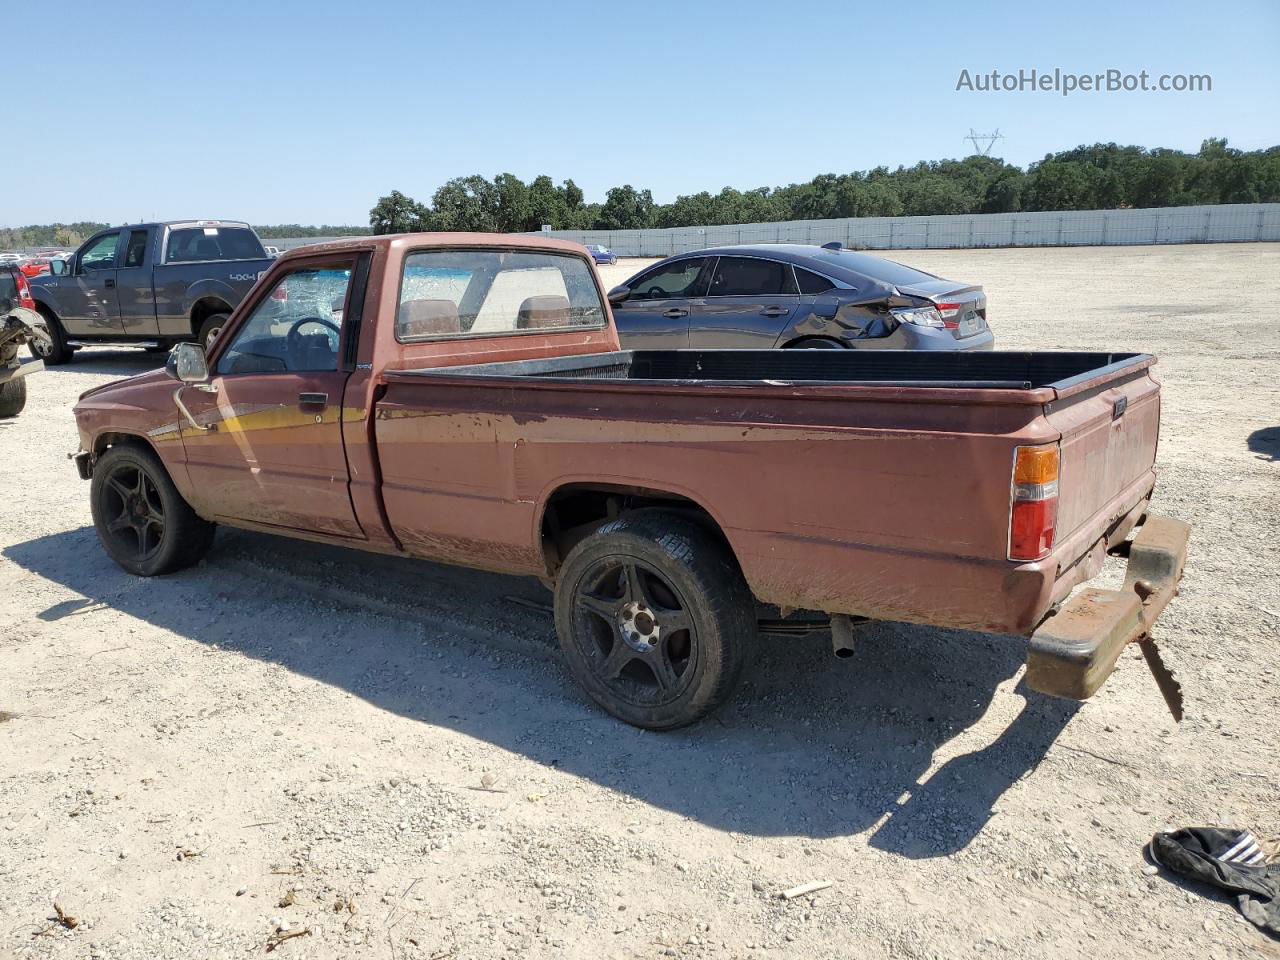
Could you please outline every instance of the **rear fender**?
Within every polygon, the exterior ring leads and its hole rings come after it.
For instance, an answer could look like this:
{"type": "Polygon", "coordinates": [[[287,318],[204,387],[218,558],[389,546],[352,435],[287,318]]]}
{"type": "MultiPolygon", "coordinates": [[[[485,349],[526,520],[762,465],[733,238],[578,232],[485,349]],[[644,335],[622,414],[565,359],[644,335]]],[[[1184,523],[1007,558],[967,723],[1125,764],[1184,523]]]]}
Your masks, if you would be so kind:
{"type": "Polygon", "coordinates": [[[883,299],[851,303],[841,303],[834,298],[819,295],[810,303],[802,303],[794,315],[792,323],[785,328],[777,341],[777,345],[785,345],[800,339],[815,338],[831,339],[850,346],[855,341],[887,336],[897,325],[883,309],[883,299]]]}
{"type": "Polygon", "coordinates": [[[183,300],[183,313],[191,317],[198,302],[206,300],[220,301],[226,305],[226,312],[230,313],[241,300],[241,295],[226,281],[215,279],[205,279],[197,281],[187,288],[183,300]]]}

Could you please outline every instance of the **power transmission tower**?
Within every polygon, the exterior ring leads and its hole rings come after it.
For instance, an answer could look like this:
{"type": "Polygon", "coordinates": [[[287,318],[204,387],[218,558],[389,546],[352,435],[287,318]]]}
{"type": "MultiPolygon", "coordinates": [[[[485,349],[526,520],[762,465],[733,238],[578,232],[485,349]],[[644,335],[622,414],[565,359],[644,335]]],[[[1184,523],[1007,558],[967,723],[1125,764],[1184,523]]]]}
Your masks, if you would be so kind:
{"type": "Polygon", "coordinates": [[[975,155],[988,156],[997,139],[1004,139],[998,128],[992,133],[980,134],[970,127],[970,132],[964,139],[972,142],[975,155]]]}

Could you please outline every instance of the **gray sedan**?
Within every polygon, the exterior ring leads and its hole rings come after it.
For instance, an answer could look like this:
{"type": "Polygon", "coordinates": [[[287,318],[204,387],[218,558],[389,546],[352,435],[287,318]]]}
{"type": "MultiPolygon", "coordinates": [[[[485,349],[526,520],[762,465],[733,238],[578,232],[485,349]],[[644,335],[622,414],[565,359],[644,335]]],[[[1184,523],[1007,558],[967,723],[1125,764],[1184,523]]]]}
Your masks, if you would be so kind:
{"type": "Polygon", "coordinates": [[[681,254],[662,261],[608,292],[623,348],[828,348],[956,350],[992,349],[995,339],[986,321],[987,303],[982,287],[954,282],[878,257],[843,249],[840,245],[759,244],[716,248],[681,254]]]}

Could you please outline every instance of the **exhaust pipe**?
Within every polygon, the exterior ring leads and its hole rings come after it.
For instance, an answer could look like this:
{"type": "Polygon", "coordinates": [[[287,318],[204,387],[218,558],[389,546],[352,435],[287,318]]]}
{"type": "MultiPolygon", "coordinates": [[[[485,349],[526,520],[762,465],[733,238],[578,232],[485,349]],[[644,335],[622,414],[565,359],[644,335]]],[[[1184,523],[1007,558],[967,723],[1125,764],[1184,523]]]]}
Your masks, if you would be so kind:
{"type": "Polygon", "coordinates": [[[854,649],[853,622],[849,615],[831,615],[831,636],[834,655],[840,659],[847,659],[853,656],[854,649]]]}

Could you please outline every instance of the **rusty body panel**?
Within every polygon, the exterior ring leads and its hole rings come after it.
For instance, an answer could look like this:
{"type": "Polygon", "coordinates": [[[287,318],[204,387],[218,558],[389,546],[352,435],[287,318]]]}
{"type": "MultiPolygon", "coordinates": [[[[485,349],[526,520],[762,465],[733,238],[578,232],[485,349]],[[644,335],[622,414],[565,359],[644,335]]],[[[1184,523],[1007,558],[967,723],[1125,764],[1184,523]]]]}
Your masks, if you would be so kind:
{"type": "Polygon", "coordinates": [[[722,528],[756,597],[776,605],[997,632],[1028,633],[1074,583],[1094,574],[1108,545],[1124,538],[1155,483],[1150,460],[1126,486],[1108,488],[1110,501],[1047,558],[1022,565],[1006,560],[1010,463],[1014,446],[1055,441],[1062,432],[1044,413],[1053,390],[1001,391],[896,387],[659,385],[641,382],[481,383],[439,374],[426,378],[391,372],[374,421],[387,511],[406,550],[423,557],[520,573],[546,573],[539,535],[542,506],[558,488],[595,482],[669,492],[699,504],[722,528]]]}
{"type": "MultiPolygon", "coordinates": [[[[411,251],[498,248],[560,253],[590,259],[582,247],[550,238],[467,234],[422,234],[360,238],[303,248],[277,259],[236,311],[209,352],[210,381],[181,388],[159,371],[89,392],[76,408],[86,472],[105,445],[131,435],[152,445],[197,514],[220,523],[512,573],[554,578],[558,560],[546,541],[547,507],[560,492],[583,488],[638,491],[698,507],[724,534],[755,598],[780,606],[1001,633],[1030,634],[1075,586],[1096,574],[1108,550],[1124,540],[1148,511],[1159,425],[1159,383],[1150,375],[1154,358],[1135,354],[1062,381],[841,382],[646,378],[591,374],[540,377],[521,370],[477,376],[474,370],[568,358],[625,360],[594,268],[605,323],[565,329],[519,329],[499,335],[451,336],[401,344],[395,335],[403,261],[411,251]],[[348,264],[355,276],[343,308],[338,369],[321,373],[218,374],[218,362],[244,323],[285,274],[302,264],[348,264]],[[1051,549],[1034,561],[1011,561],[1011,472],[1018,446],[1062,445],[1057,534],[1051,549]],[[324,394],[322,407],[299,400],[324,394]]],[[[957,354],[927,362],[993,365],[1015,354],[957,354]]],[[[899,362],[889,353],[850,351],[824,362],[899,362]]]]}

